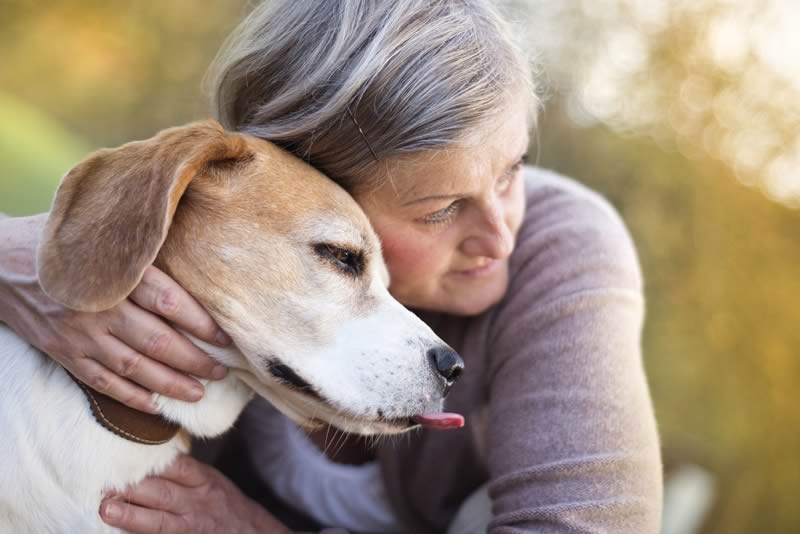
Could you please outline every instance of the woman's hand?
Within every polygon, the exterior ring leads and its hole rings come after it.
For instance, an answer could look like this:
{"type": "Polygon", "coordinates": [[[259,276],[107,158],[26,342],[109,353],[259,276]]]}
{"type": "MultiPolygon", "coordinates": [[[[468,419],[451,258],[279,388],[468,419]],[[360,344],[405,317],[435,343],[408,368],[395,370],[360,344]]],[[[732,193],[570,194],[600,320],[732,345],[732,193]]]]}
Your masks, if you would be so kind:
{"type": "Polygon", "coordinates": [[[203,386],[185,372],[202,378],[221,379],[227,371],[172,327],[165,319],[201,339],[222,346],[231,342],[200,305],[169,276],[152,266],[147,269],[141,282],[127,299],[111,309],[97,313],[79,312],[65,308],[48,297],[40,288],[36,274],[36,253],[39,235],[47,219],[45,214],[32,217],[0,219],[0,319],[31,344],[47,354],[92,388],[134,408],[150,412],[157,412],[151,401],[151,391],[190,402],[203,396],[203,386]]]}
{"type": "Polygon", "coordinates": [[[146,534],[187,533],[197,534],[226,532],[239,533],[283,534],[292,532],[255,502],[243,495],[233,483],[215,469],[188,456],[179,456],[171,466],[158,477],[150,477],[119,495],[108,496],[100,505],[100,517],[107,523],[134,533],[146,534]]]}

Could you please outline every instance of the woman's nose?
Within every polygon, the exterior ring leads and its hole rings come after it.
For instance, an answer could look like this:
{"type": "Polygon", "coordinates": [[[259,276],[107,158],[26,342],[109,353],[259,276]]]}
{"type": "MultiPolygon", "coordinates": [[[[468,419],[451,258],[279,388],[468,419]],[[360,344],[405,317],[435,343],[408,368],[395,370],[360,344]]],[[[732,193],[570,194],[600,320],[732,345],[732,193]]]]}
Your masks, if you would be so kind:
{"type": "Polygon", "coordinates": [[[494,204],[481,212],[480,220],[473,233],[464,240],[461,247],[462,252],[468,256],[481,256],[496,259],[504,259],[511,254],[513,247],[513,236],[504,219],[502,207],[494,204]]]}

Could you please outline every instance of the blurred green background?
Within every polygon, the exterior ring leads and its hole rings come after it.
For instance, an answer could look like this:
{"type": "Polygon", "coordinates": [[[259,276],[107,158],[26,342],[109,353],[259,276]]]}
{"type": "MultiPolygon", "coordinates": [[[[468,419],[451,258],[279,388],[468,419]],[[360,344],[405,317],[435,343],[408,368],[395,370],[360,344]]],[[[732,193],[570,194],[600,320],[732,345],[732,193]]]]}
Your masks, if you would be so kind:
{"type": "MultiPolygon", "coordinates": [[[[713,476],[714,500],[700,530],[707,534],[800,533],[800,364],[795,354],[800,346],[800,90],[800,4],[786,1],[591,0],[562,2],[516,0],[510,5],[521,34],[536,53],[537,75],[546,100],[535,149],[539,164],[573,176],[605,194],[624,215],[638,246],[646,279],[648,318],[645,333],[645,355],[668,468],[687,463],[699,465],[713,476]]],[[[244,0],[51,1],[46,3],[6,0],[0,6],[0,211],[18,216],[46,210],[59,177],[91,150],[153,135],[157,130],[209,115],[200,80],[224,36],[248,10],[244,0]]]]}

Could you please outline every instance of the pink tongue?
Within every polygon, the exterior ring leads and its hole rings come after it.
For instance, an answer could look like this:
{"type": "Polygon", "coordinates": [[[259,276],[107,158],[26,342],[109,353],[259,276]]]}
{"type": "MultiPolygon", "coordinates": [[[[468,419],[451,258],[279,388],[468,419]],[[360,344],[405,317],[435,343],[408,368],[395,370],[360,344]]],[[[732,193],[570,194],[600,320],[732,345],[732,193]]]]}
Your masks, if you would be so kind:
{"type": "Polygon", "coordinates": [[[462,415],[451,413],[437,413],[433,414],[428,414],[416,415],[411,418],[414,422],[427,428],[438,429],[460,428],[464,426],[464,418],[462,415]]]}

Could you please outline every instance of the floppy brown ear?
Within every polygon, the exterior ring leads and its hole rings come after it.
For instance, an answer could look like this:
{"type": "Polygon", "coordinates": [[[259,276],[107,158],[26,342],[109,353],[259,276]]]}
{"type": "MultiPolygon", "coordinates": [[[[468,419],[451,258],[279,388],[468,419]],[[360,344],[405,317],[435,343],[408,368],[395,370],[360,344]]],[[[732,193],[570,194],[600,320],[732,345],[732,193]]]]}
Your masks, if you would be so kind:
{"type": "Polygon", "coordinates": [[[226,133],[216,121],[204,121],[162,131],[152,139],[129,143],[115,149],[99,150],[67,173],[59,186],[40,242],[37,261],[40,284],[47,294],[67,307],[83,311],[98,311],[110,308],[129,295],[140,281],[147,266],[154,261],[165,239],[180,198],[198,171],[209,162],[245,157],[249,148],[241,135],[226,133]]]}

